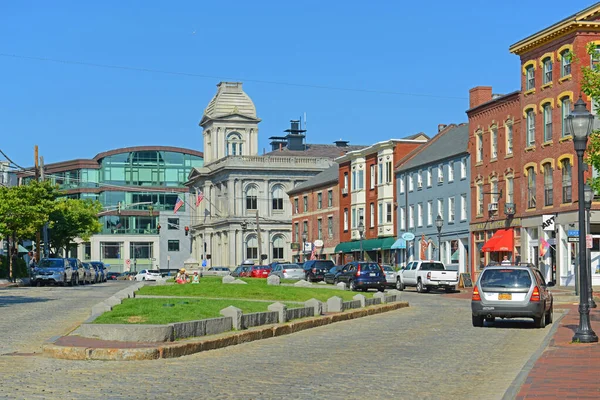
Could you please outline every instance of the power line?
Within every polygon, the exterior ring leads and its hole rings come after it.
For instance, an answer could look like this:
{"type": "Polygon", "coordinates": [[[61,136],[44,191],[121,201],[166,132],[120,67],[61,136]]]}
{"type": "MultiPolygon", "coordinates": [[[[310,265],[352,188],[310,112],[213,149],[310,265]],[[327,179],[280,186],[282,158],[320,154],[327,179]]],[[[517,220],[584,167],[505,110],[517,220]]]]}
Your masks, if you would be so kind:
{"type": "Polygon", "coordinates": [[[22,170],[24,170],[26,169],[22,167],[17,164],[13,161],[0,149],[0,154],[2,154],[7,160],[18,168],[22,170]]]}
{"type": "Polygon", "coordinates": [[[308,88],[326,90],[331,90],[353,92],[404,96],[432,98],[454,100],[467,100],[467,97],[451,96],[443,96],[430,94],[388,91],[370,89],[348,88],[332,86],[276,81],[271,81],[254,79],[236,78],[194,73],[164,70],[141,67],[134,67],[118,65],[95,63],[81,61],[65,60],[57,59],[46,57],[20,55],[16,54],[0,53],[1,57],[30,60],[59,63],[63,64],[84,66],[140,72],[155,73],[180,76],[188,77],[223,80],[229,80],[267,84],[276,85],[308,88]]]}

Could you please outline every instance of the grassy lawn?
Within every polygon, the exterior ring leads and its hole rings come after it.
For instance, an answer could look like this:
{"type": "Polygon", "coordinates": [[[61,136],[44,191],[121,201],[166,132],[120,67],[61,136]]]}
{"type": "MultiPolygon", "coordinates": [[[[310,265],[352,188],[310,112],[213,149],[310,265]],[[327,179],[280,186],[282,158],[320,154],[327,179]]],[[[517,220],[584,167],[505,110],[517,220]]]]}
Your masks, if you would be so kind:
{"type": "MultiPolygon", "coordinates": [[[[223,284],[220,277],[203,277],[199,285],[192,284],[160,286],[146,286],[140,289],[138,293],[144,295],[211,297],[238,299],[249,299],[283,301],[296,301],[303,302],[313,298],[324,302],[329,298],[333,296],[339,296],[345,301],[351,300],[356,293],[347,291],[313,288],[309,288],[282,286],[268,286],[265,279],[241,278],[249,284],[244,285],[236,284],[223,284]]],[[[371,297],[374,292],[364,293],[367,297],[371,297]]]]}
{"type": "MultiPolygon", "coordinates": [[[[241,309],[245,313],[261,312],[268,311],[267,306],[272,303],[238,300],[180,299],[125,299],[122,304],[115,306],[111,312],[104,313],[95,320],[95,324],[163,324],[211,318],[221,317],[219,311],[231,305],[241,309]]],[[[299,304],[287,304],[288,308],[292,308],[302,306],[299,304]]]]}

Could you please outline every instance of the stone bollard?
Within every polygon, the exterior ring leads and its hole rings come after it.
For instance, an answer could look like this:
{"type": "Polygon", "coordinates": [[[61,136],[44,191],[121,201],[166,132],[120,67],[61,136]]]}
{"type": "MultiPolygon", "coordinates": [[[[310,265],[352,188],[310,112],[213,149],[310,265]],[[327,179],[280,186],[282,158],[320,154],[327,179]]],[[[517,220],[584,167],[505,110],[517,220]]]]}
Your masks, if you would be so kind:
{"type": "Polygon", "coordinates": [[[314,316],[318,316],[322,314],[324,312],[323,307],[323,303],[313,298],[304,303],[306,308],[307,307],[314,308],[314,316]]]}
{"type": "Polygon", "coordinates": [[[388,291],[388,295],[393,296],[395,296],[395,301],[400,301],[402,293],[402,292],[395,289],[393,289],[388,291]]]}
{"type": "Polygon", "coordinates": [[[376,292],[373,296],[373,298],[380,298],[382,304],[385,304],[385,294],[382,292],[376,292]]]}
{"type": "Polygon", "coordinates": [[[234,277],[229,275],[222,277],[222,283],[225,284],[234,282],[237,279],[234,277]]]}
{"type": "Polygon", "coordinates": [[[232,319],[232,328],[236,330],[240,330],[241,326],[242,310],[233,306],[230,306],[220,311],[220,314],[225,317],[231,317],[232,319]]]}
{"type": "Polygon", "coordinates": [[[280,285],[280,277],[276,275],[270,275],[267,279],[267,285],[280,285]]]}
{"type": "Polygon", "coordinates": [[[357,295],[353,296],[353,300],[359,300],[361,304],[361,307],[365,307],[366,301],[366,299],[364,295],[360,294],[355,294],[357,295]]]}
{"type": "Polygon", "coordinates": [[[294,283],[294,286],[299,287],[308,287],[312,286],[312,283],[308,282],[304,280],[299,280],[298,282],[294,283]]]}
{"type": "Polygon", "coordinates": [[[338,282],[336,286],[341,289],[344,290],[346,290],[346,283],[344,282],[338,282]]]}
{"type": "Polygon", "coordinates": [[[278,313],[278,319],[279,323],[283,323],[287,322],[287,315],[286,310],[287,312],[287,307],[286,305],[279,302],[277,302],[268,306],[268,311],[273,311],[278,313]]]}
{"type": "Polygon", "coordinates": [[[328,312],[339,312],[343,311],[343,299],[337,296],[335,296],[330,298],[327,301],[327,308],[328,312]]]}

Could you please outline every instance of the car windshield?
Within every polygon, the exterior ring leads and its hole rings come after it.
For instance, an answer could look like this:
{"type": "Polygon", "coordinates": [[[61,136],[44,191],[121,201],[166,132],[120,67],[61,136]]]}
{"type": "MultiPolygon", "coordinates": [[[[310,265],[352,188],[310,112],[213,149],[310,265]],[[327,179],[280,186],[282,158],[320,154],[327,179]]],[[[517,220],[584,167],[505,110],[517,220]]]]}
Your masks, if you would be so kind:
{"type": "Polygon", "coordinates": [[[384,266],[383,265],[383,270],[387,272],[394,272],[394,269],[390,266],[386,266],[388,265],[384,266]]]}
{"type": "Polygon", "coordinates": [[[428,271],[444,271],[445,269],[443,264],[438,262],[423,262],[421,265],[421,270],[428,271]]]}
{"type": "Polygon", "coordinates": [[[147,273],[159,274],[161,272],[158,270],[148,270],[147,273]]]}
{"type": "Polygon", "coordinates": [[[530,274],[528,270],[520,269],[490,269],[484,271],[481,277],[480,284],[482,288],[494,287],[501,288],[523,288],[530,287],[532,282],[530,274]]]}
{"type": "Polygon", "coordinates": [[[38,267],[43,268],[60,268],[64,267],[64,265],[63,260],[59,259],[42,259],[38,265],[38,267]]]}
{"type": "Polygon", "coordinates": [[[300,266],[296,264],[282,264],[282,268],[287,269],[300,269],[300,266]]]}

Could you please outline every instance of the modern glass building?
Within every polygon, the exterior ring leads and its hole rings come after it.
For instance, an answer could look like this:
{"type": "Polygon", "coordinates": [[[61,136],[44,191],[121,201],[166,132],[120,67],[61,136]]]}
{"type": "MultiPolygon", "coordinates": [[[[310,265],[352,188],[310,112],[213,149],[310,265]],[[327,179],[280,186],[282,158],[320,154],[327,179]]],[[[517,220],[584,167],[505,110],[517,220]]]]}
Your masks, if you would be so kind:
{"type": "MultiPolygon", "coordinates": [[[[84,260],[99,260],[111,265],[111,271],[132,271],[147,268],[173,269],[183,267],[184,262],[190,257],[190,236],[186,235],[185,227],[192,226],[189,210],[190,200],[189,190],[184,185],[192,168],[203,166],[203,153],[190,149],[156,146],[140,146],[113,150],[98,154],[92,159],[78,159],[46,165],[44,169],[45,177],[55,183],[64,191],[66,196],[73,198],[99,200],[104,209],[99,216],[103,230],[86,242],[77,240],[69,251],[69,255],[84,260]],[[179,197],[185,203],[174,214],[174,207],[179,197]]],[[[23,180],[33,179],[31,170],[20,174],[23,180]]]]}

